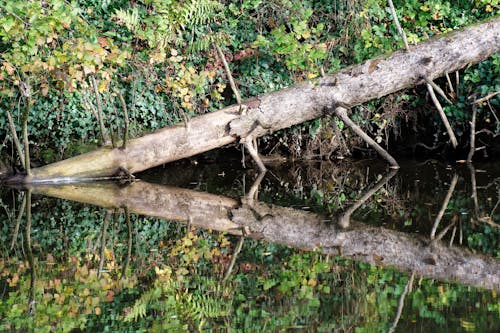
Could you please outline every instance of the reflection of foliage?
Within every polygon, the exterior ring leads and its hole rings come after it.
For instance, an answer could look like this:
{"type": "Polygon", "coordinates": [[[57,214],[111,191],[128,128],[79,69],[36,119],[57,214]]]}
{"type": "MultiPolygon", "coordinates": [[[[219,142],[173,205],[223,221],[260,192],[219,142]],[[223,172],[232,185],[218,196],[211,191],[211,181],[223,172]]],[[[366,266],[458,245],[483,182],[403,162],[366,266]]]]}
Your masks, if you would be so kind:
{"type": "MultiPolygon", "coordinates": [[[[109,222],[104,251],[104,272],[101,278],[97,278],[103,210],[48,198],[41,198],[33,206],[33,225],[38,227],[32,237],[38,280],[36,286],[37,311],[31,316],[26,315],[30,276],[21,254],[22,234],[18,240],[19,246],[13,250],[8,249],[15,220],[1,219],[0,250],[0,285],[8,289],[0,304],[0,329],[29,329],[35,325],[46,330],[69,331],[76,328],[85,331],[175,331],[198,330],[217,331],[229,327],[237,331],[281,331],[290,330],[313,331],[387,331],[394,319],[400,297],[408,280],[407,274],[335,257],[324,256],[321,251],[308,252],[255,240],[246,240],[230,276],[222,282],[231,260],[235,242],[231,236],[215,232],[194,229],[148,217],[132,216],[132,257],[126,273],[122,271],[127,250],[127,229],[122,215],[109,222]]],[[[429,328],[474,328],[478,331],[494,331],[499,326],[500,302],[495,293],[453,284],[420,279],[416,277],[411,290],[406,296],[398,330],[410,330],[416,323],[424,323],[429,328]]],[[[311,186],[311,177],[319,184],[322,174],[309,170],[308,176],[303,175],[299,186],[288,181],[287,189],[273,196],[273,185],[267,179],[261,194],[269,200],[286,200],[300,206],[313,206],[318,210],[329,203],[329,196],[337,200],[344,194],[343,208],[347,207],[379,175],[370,164],[371,172],[348,173],[322,169],[329,177],[323,188],[311,186]]],[[[423,189],[393,187],[397,177],[362,210],[363,214],[375,207],[372,218],[393,212],[392,201],[405,196],[397,208],[405,208],[413,198],[408,193],[424,193],[423,189]]],[[[444,219],[450,219],[471,202],[458,186],[444,219]]],[[[446,184],[431,183],[433,199],[446,191],[446,184]]],[[[498,239],[487,238],[488,253],[498,245],[498,239]]],[[[488,212],[492,211],[495,201],[479,207],[488,212]]],[[[425,214],[432,209],[422,204],[425,214]]],[[[276,172],[273,181],[283,176],[276,172]]],[[[423,203],[431,200],[423,195],[423,203]]]]}
{"type": "Polygon", "coordinates": [[[7,300],[0,302],[0,312],[2,316],[0,323],[0,330],[31,330],[35,328],[40,332],[61,331],[67,332],[79,327],[85,327],[89,314],[102,315],[102,302],[112,302],[115,294],[126,288],[133,288],[137,282],[135,277],[120,279],[113,279],[109,273],[98,278],[97,269],[91,267],[90,262],[82,262],[76,257],[70,257],[66,263],[55,263],[53,256],[48,256],[45,262],[36,262],[37,279],[35,287],[35,310],[32,315],[28,315],[28,304],[26,296],[30,293],[30,282],[26,265],[13,262],[0,262],[3,268],[0,277],[9,283],[10,292],[7,300]]]}

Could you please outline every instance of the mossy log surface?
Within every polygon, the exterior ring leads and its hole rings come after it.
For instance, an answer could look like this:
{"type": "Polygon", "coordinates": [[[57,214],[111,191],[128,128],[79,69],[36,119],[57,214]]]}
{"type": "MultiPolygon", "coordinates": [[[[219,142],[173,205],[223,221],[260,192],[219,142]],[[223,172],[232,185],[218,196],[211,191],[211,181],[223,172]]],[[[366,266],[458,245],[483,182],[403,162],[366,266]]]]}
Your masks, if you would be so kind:
{"type": "Polygon", "coordinates": [[[240,105],[234,105],[215,112],[191,119],[187,125],[175,125],[129,141],[124,149],[107,147],[52,164],[31,170],[32,176],[14,178],[10,182],[30,183],[56,181],[62,182],[115,175],[120,168],[135,173],[166,163],[192,156],[241,140],[258,137],[322,116],[340,106],[348,108],[415,85],[424,84],[426,79],[431,80],[487,58],[500,50],[500,16],[488,21],[440,36],[410,47],[408,51],[404,50],[372,59],[361,64],[344,69],[334,74],[299,84],[289,88],[253,98],[240,105]]]}

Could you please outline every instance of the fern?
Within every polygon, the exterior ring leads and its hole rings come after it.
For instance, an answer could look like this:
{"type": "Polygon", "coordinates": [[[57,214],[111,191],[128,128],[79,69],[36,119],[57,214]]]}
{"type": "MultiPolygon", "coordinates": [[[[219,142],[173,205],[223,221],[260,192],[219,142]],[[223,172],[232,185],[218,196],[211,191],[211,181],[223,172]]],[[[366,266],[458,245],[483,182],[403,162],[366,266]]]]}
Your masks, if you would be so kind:
{"type": "Polygon", "coordinates": [[[222,15],[223,5],[217,1],[205,0],[192,0],[190,1],[186,1],[181,10],[182,16],[182,26],[195,27],[202,26],[214,21],[222,15]]]}
{"type": "Polygon", "coordinates": [[[133,8],[135,9],[128,10],[126,11],[118,8],[112,16],[112,18],[116,18],[120,24],[124,24],[126,28],[133,33],[136,34],[138,33],[139,21],[139,14],[137,8],[133,8]]]}
{"type": "Polygon", "coordinates": [[[221,32],[217,32],[217,33],[210,35],[205,34],[194,41],[188,48],[188,53],[196,53],[204,51],[210,48],[213,42],[219,45],[225,45],[229,43],[229,36],[225,33],[221,32]]]}

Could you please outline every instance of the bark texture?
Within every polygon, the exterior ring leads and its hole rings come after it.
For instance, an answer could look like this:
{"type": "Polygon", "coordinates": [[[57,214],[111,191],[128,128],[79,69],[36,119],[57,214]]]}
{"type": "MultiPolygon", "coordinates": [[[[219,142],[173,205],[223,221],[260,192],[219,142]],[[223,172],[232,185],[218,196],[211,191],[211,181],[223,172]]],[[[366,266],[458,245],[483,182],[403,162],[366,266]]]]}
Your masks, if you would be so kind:
{"type": "Polygon", "coordinates": [[[173,126],[128,142],[126,148],[105,148],[32,170],[32,176],[20,180],[27,183],[54,180],[63,181],[112,175],[121,167],[133,173],[176,160],[195,155],[249,137],[257,137],[319,117],[339,106],[347,108],[436,78],[482,60],[500,50],[500,16],[486,22],[428,40],[406,50],[396,52],[389,56],[381,56],[321,78],[299,84],[290,88],[263,95],[244,102],[242,106],[235,105],[212,113],[191,119],[188,126],[173,126]]]}
{"type": "Polygon", "coordinates": [[[305,211],[244,199],[240,202],[223,196],[143,182],[137,182],[123,188],[116,184],[82,183],[76,185],[46,186],[37,186],[32,189],[33,193],[48,195],[110,208],[127,208],[129,212],[159,217],[171,220],[186,222],[193,226],[227,232],[307,250],[319,250],[327,254],[339,255],[381,266],[391,266],[402,271],[413,272],[419,276],[447,281],[459,282],[463,284],[500,291],[500,260],[482,255],[474,254],[464,248],[450,247],[441,241],[433,241],[421,235],[408,234],[379,227],[373,227],[351,220],[347,223],[336,218],[328,217],[305,211]],[[345,229],[340,225],[349,225],[345,229]]]}

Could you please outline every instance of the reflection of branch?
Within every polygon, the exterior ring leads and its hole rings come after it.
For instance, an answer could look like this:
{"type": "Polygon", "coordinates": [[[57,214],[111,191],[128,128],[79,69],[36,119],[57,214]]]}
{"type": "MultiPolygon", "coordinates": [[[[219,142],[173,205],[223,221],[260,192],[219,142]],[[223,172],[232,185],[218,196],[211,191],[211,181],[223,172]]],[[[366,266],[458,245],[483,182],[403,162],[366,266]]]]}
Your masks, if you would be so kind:
{"type": "Polygon", "coordinates": [[[491,218],[493,215],[495,210],[498,205],[498,201],[489,216],[483,215],[479,207],[477,191],[476,175],[476,171],[474,167],[471,163],[467,163],[471,174],[472,197],[474,205],[474,220],[486,223],[493,227],[498,228],[500,227],[500,225],[493,222],[491,218]]]}
{"type": "Polygon", "coordinates": [[[407,294],[412,287],[415,274],[415,272],[412,272],[411,276],[404,289],[403,292],[400,297],[397,311],[396,316],[392,325],[388,332],[391,333],[395,330],[399,321],[404,305],[404,301],[407,294]]]}
{"type": "Polygon", "coordinates": [[[128,266],[130,262],[131,257],[132,245],[133,245],[132,232],[130,216],[130,214],[127,206],[124,209],[126,219],[127,227],[128,242],[127,247],[127,256],[124,264],[122,270],[122,278],[125,277],[128,266]]]}
{"type": "Polygon", "coordinates": [[[111,210],[107,210],[104,219],[101,234],[100,255],[99,267],[98,272],[98,278],[100,278],[102,274],[105,258],[106,235],[106,231],[112,212],[111,210]]]}
{"type": "Polygon", "coordinates": [[[18,216],[16,220],[16,225],[13,233],[12,240],[10,248],[13,249],[14,249],[17,239],[20,224],[26,205],[26,196],[24,196],[19,211],[18,216]]]}
{"type": "Polygon", "coordinates": [[[360,198],[351,206],[346,210],[339,216],[337,218],[337,223],[343,228],[348,228],[350,221],[350,215],[361,206],[372,196],[379,190],[398,172],[398,169],[390,169],[390,171],[374,185],[360,198]]]}
{"type": "Polygon", "coordinates": [[[435,234],[441,220],[447,208],[449,202],[454,191],[456,185],[458,181],[458,175],[454,174],[453,178],[450,185],[448,192],[444,200],[441,208],[437,215],[432,228],[430,236],[431,240],[435,240],[435,234]]]}
{"type": "Polygon", "coordinates": [[[258,200],[258,190],[261,183],[265,176],[266,172],[267,171],[262,171],[264,172],[260,172],[257,178],[252,185],[246,196],[245,196],[249,203],[253,202],[253,200],[258,200]]]}
{"type": "Polygon", "coordinates": [[[227,271],[223,279],[223,281],[227,280],[231,274],[236,261],[238,255],[242,248],[245,238],[244,236],[241,236],[235,249],[229,266],[228,267],[227,271]]]}
{"type": "Polygon", "coordinates": [[[26,251],[27,259],[29,264],[30,270],[30,290],[28,312],[29,314],[33,314],[36,310],[35,303],[36,303],[35,296],[35,292],[36,276],[34,259],[32,251],[31,236],[31,190],[27,190],[26,201],[26,251]]]}
{"type": "Polygon", "coordinates": [[[472,117],[470,124],[471,125],[470,130],[470,150],[467,158],[467,162],[471,162],[473,156],[476,149],[475,143],[476,133],[476,121],[477,109],[477,105],[473,105],[472,110],[473,110],[472,117]]]}

